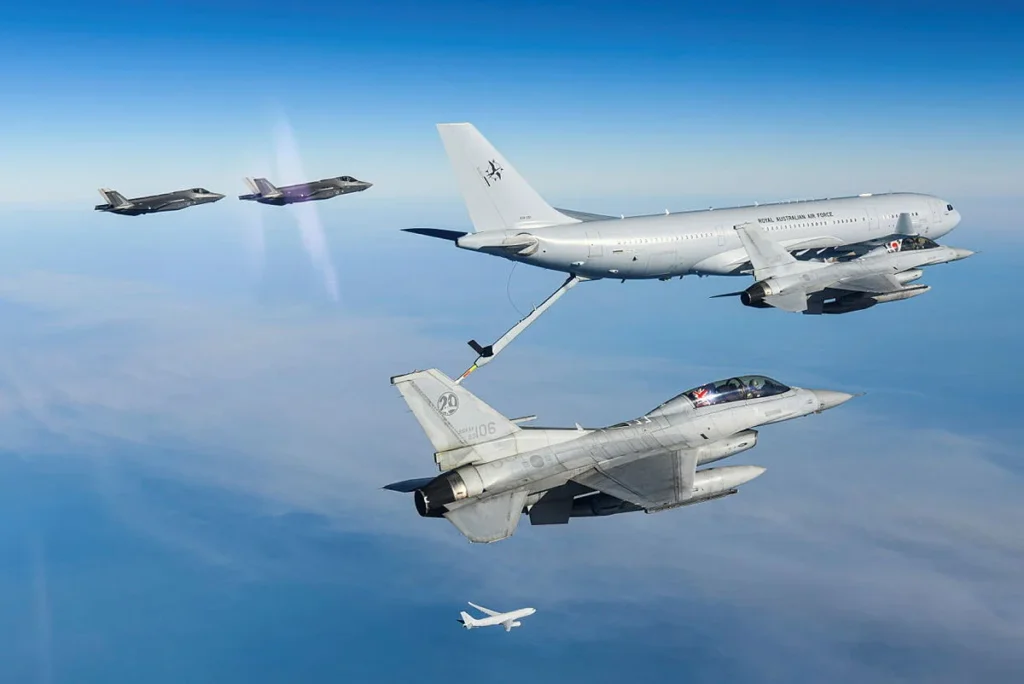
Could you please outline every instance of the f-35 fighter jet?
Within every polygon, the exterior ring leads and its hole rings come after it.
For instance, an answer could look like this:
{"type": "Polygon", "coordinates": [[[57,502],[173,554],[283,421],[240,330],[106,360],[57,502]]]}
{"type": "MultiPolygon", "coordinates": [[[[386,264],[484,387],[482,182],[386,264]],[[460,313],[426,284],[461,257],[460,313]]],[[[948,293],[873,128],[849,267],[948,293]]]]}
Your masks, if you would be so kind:
{"type": "Polygon", "coordinates": [[[108,188],[102,188],[98,191],[107,202],[95,206],[95,210],[131,216],[145,214],[179,210],[200,204],[212,203],[221,200],[224,196],[201,187],[189,189],[149,196],[127,199],[118,192],[108,188]]]}
{"type": "Polygon", "coordinates": [[[306,183],[286,186],[278,188],[265,178],[244,178],[252,191],[251,194],[240,195],[239,199],[280,206],[294,203],[328,199],[341,195],[363,191],[372,187],[372,183],[361,181],[350,176],[341,176],[306,183]]]}
{"type": "MultiPolygon", "coordinates": [[[[969,250],[942,246],[920,235],[897,234],[857,258],[836,262],[797,259],[785,247],[771,239],[759,224],[745,223],[734,226],[748,255],[756,282],[744,291],[716,297],[739,295],[743,305],[759,308],[775,307],[786,311],[810,314],[838,314],[865,309],[877,304],[907,299],[926,293],[931,286],[910,283],[923,275],[921,267],[964,259],[974,254],[969,250]]],[[[912,228],[910,215],[902,213],[896,226],[909,232],[912,228]]]]}
{"type": "Polygon", "coordinates": [[[742,376],[702,385],[675,396],[640,418],[602,428],[541,428],[519,427],[530,418],[508,419],[436,369],[391,378],[435,448],[435,462],[443,472],[440,476],[388,484],[385,489],[412,494],[420,517],[445,517],[472,542],[495,542],[513,535],[523,511],[529,514],[532,524],[565,524],[573,517],[603,516],[641,510],[650,513],[721,498],[738,492],[738,487],[764,473],[765,467],[742,465],[696,469],[755,446],[758,432],[752,428],[820,412],[840,405],[854,396],[843,392],[794,388],[763,376],[742,376]]]}

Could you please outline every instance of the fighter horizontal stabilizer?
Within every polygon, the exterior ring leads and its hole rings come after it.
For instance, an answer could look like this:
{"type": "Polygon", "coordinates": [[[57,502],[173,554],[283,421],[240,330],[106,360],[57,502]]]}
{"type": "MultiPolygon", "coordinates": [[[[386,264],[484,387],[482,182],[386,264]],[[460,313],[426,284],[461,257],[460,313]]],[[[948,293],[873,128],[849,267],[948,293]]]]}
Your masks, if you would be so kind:
{"type": "Polygon", "coordinates": [[[502,540],[511,536],[518,525],[527,496],[527,491],[520,490],[500,494],[456,507],[449,506],[450,510],[443,515],[472,543],[490,543],[502,540]]]}
{"type": "Polygon", "coordinates": [[[411,493],[428,485],[434,478],[416,478],[388,484],[383,487],[383,489],[402,493],[411,493]]]}
{"type": "Polygon", "coordinates": [[[779,295],[771,295],[764,298],[764,302],[775,308],[785,311],[795,313],[800,313],[807,310],[808,292],[800,289],[795,289],[779,295]]]}
{"type": "Polygon", "coordinates": [[[755,280],[762,280],[770,277],[810,270],[806,262],[801,262],[790,253],[787,248],[767,237],[763,230],[755,223],[744,223],[734,227],[746,251],[754,271],[755,280]]]}

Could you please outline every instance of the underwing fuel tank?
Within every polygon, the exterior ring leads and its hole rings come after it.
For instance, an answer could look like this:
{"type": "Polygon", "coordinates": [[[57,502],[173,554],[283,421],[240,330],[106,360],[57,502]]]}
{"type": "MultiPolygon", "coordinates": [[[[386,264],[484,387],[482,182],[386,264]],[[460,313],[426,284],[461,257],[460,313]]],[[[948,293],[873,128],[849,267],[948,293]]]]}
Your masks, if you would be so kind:
{"type": "Polygon", "coordinates": [[[866,309],[878,304],[908,299],[921,295],[930,290],[931,286],[923,285],[888,293],[871,295],[856,295],[825,303],[822,308],[822,314],[841,314],[866,309]]]}
{"type": "MultiPolygon", "coordinates": [[[[693,484],[693,497],[679,502],[647,510],[648,514],[688,505],[706,502],[734,494],[738,492],[738,487],[761,475],[766,469],[760,466],[745,465],[711,468],[696,472],[693,484]]],[[[602,492],[575,498],[569,517],[599,517],[637,511],[645,509],[602,492]]]]}
{"type": "Polygon", "coordinates": [[[740,432],[726,438],[698,448],[698,465],[714,462],[752,448],[756,445],[758,433],[753,429],[740,432]]]}

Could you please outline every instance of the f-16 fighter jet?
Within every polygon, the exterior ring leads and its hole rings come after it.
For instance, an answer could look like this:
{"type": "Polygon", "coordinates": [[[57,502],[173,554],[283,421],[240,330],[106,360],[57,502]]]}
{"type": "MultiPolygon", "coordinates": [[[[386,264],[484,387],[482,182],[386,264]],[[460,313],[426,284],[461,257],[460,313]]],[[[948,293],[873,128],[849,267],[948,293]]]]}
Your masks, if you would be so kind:
{"type": "Polygon", "coordinates": [[[224,195],[212,192],[204,188],[198,187],[190,189],[149,196],[126,199],[119,192],[106,188],[99,189],[99,193],[105,199],[106,203],[95,206],[95,210],[131,216],[153,213],[179,210],[196,205],[219,201],[224,195]]]}
{"type": "Polygon", "coordinates": [[[521,626],[520,618],[531,616],[537,611],[533,608],[529,607],[503,613],[497,612],[469,602],[467,604],[485,614],[485,618],[475,618],[464,611],[460,612],[459,622],[467,629],[500,625],[504,627],[506,632],[510,632],[512,628],[521,626]]]}
{"type": "Polygon", "coordinates": [[[911,216],[913,229],[901,232],[937,239],[954,229],[962,219],[951,203],[937,197],[913,193],[873,194],[736,207],[632,217],[608,216],[555,208],[545,201],[516,169],[471,123],[450,123],[437,126],[467,208],[475,233],[427,227],[407,231],[453,242],[458,247],[567,274],[566,282],[544,302],[491,346],[471,343],[479,358],[464,376],[490,361],[563,294],[578,283],[593,280],[667,279],[689,275],[743,275],[748,267],[748,256],[732,227],[745,222],[771,224],[774,236],[787,250],[796,251],[849,245],[892,235],[901,212],[911,216]]]}
{"type": "Polygon", "coordinates": [[[350,176],[340,176],[340,177],[324,179],[307,183],[285,186],[278,188],[264,178],[244,178],[253,193],[240,195],[239,199],[280,206],[294,203],[328,199],[341,195],[363,191],[372,187],[372,183],[361,181],[350,176]]]}
{"type": "MultiPolygon", "coordinates": [[[[715,296],[739,296],[743,305],[760,308],[775,307],[786,311],[810,314],[837,314],[860,310],[882,303],[907,299],[927,292],[931,288],[926,285],[906,285],[924,275],[920,267],[963,259],[974,254],[970,250],[940,246],[930,239],[920,236],[896,236],[863,255],[848,261],[830,262],[798,260],[784,247],[771,239],[759,225],[745,222],[735,228],[748,254],[756,282],[744,291],[715,296]]],[[[910,215],[901,214],[897,226],[910,228],[910,215]]]]}
{"type": "Polygon", "coordinates": [[[816,413],[840,405],[854,396],[843,392],[792,388],[764,376],[742,376],[702,385],[674,397],[640,418],[602,428],[541,428],[519,427],[532,418],[508,419],[435,368],[394,377],[390,382],[397,387],[435,449],[435,460],[442,472],[440,476],[388,484],[385,489],[413,494],[416,509],[421,517],[445,517],[472,542],[495,542],[513,535],[523,511],[529,514],[532,524],[565,524],[573,517],[602,516],[641,510],[650,513],[735,495],[738,487],[764,473],[763,466],[743,465],[697,469],[702,466],[754,447],[758,438],[755,427],[816,413]]]}

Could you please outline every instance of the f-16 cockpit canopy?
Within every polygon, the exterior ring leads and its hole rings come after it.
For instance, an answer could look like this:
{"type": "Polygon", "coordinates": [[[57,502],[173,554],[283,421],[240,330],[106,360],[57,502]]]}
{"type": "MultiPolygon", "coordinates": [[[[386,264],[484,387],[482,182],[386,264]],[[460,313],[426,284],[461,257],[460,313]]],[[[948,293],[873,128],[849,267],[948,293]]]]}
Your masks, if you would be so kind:
{"type": "Polygon", "coordinates": [[[939,247],[937,243],[930,239],[920,236],[912,236],[901,239],[900,251],[912,251],[928,249],[933,249],[939,247]]]}
{"type": "Polygon", "coordinates": [[[651,412],[651,414],[663,411],[671,404],[678,402],[682,399],[686,399],[688,404],[698,408],[732,402],[772,396],[787,392],[791,388],[765,376],[752,375],[735,377],[702,385],[682,393],[665,402],[651,412]]]}

